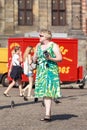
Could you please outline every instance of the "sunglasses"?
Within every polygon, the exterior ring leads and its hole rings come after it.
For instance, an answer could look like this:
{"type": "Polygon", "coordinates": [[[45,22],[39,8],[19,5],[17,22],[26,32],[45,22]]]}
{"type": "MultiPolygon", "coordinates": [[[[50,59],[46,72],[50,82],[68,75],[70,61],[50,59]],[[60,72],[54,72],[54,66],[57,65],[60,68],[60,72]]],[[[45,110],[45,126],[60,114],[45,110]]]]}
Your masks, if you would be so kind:
{"type": "Polygon", "coordinates": [[[44,37],[44,35],[39,35],[40,37],[44,37]]]}

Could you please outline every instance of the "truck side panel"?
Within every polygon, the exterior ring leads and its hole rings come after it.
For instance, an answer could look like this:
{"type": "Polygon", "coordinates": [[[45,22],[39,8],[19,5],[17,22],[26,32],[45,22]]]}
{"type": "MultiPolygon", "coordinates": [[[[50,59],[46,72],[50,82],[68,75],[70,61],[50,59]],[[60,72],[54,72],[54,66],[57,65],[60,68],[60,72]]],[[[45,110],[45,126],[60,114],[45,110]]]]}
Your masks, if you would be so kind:
{"type": "MultiPolygon", "coordinates": [[[[63,61],[59,63],[58,62],[59,68],[60,78],[62,82],[73,82],[77,81],[79,77],[78,76],[78,72],[79,74],[77,67],[78,69],[77,65],[78,67],[78,40],[76,39],[63,39],[53,38],[52,40],[59,45],[60,49],[61,52],[63,57],[63,61]]],[[[8,39],[8,47],[9,51],[8,56],[8,69],[10,64],[11,58],[11,54],[12,50],[14,47],[15,46],[21,46],[22,54],[23,54],[26,47],[29,46],[33,46],[34,49],[36,45],[39,41],[39,38],[12,38],[8,39]]],[[[27,78],[24,74],[23,77],[23,81],[27,81],[27,78]]],[[[81,76],[80,77],[81,79],[81,76]]]]}
{"type": "Polygon", "coordinates": [[[8,71],[7,64],[8,66],[8,49],[6,48],[0,48],[0,74],[2,74],[8,71]]]}
{"type": "Polygon", "coordinates": [[[0,83],[2,80],[3,75],[7,73],[8,71],[8,48],[0,48],[0,83]]]}
{"type": "Polygon", "coordinates": [[[53,41],[57,43],[58,45],[59,43],[60,50],[62,54],[63,59],[61,63],[60,61],[58,64],[59,66],[59,70],[61,81],[65,82],[63,81],[67,82],[65,81],[76,81],[78,80],[77,73],[78,56],[78,40],[76,39],[53,39],[53,41]]]}

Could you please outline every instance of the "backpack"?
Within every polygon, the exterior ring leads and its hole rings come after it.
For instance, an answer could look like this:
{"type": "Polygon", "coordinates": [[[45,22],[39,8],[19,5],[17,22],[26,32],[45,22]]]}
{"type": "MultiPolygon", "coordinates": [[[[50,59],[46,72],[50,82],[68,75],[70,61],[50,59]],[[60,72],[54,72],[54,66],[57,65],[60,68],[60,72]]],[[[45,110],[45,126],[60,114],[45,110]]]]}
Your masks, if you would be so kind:
{"type": "Polygon", "coordinates": [[[29,71],[32,71],[36,69],[37,65],[37,63],[33,63],[32,61],[31,65],[29,65],[28,58],[27,56],[24,62],[24,74],[27,75],[28,75],[29,71]]]}

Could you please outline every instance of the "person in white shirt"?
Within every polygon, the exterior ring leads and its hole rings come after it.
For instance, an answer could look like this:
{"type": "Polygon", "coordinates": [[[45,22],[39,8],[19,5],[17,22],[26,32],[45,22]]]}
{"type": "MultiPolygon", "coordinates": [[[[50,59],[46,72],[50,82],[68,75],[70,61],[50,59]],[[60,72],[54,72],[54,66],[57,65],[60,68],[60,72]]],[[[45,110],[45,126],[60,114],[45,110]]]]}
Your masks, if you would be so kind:
{"type": "Polygon", "coordinates": [[[10,90],[15,84],[17,82],[19,86],[19,92],[21,97],[22,95],[22,66],[21,68],[22,56],[21,51],[19,46],[15,46],[14,51],[13,49],[12,59],[9,70],[8,75],[9,76],[12,78],[12,81],[4,92],[4,96],[9,97],[9,92],[10,90]]]}

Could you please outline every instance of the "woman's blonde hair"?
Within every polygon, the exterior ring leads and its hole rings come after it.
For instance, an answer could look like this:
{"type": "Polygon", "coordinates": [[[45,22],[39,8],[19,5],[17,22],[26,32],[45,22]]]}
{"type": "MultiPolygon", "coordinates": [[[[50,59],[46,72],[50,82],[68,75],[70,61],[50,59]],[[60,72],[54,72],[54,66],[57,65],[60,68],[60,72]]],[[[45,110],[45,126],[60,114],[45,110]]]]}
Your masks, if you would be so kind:
{"type": "Polygon", "coordinates": [[[32,46],[28,46],[25,50],[23,57],[24,62],[25,60],[28,55],[29,54],[30,54],[33,48],[32,46]]]}
{"type": "Polygon", "coordinates": [[[51,40],[52,36],[52,35],[51,31],[50,31],[46,29],[43,29],[39,32],[42,34],[43,32],[44,36],[48,39],[46,40],[51,40]]]}

